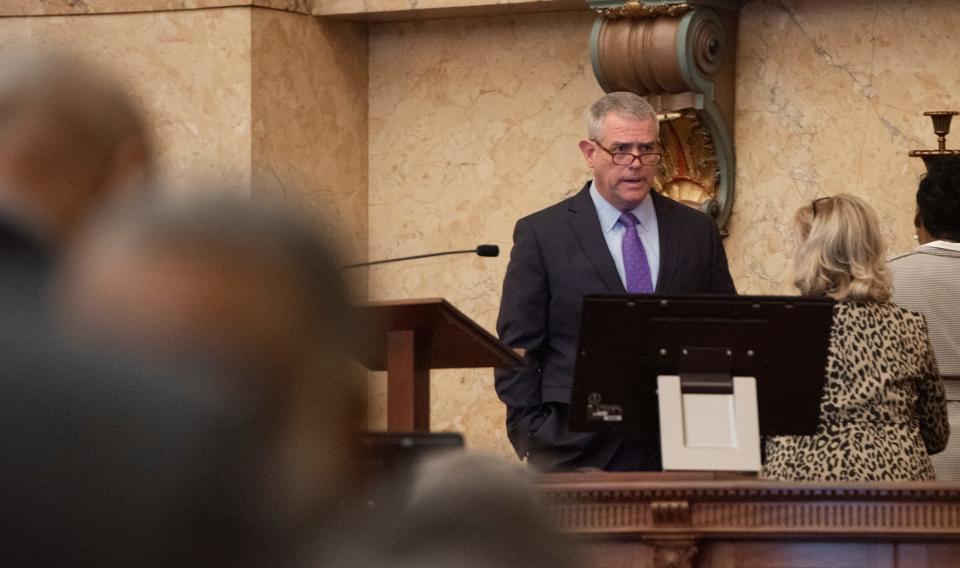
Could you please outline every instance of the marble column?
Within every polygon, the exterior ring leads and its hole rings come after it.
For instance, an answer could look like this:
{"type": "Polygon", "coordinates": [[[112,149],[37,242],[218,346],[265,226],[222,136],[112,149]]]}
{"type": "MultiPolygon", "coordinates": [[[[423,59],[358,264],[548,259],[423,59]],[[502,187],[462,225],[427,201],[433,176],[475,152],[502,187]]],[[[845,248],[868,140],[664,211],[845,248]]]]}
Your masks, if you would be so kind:
{"type": "Polygon", "coordinates": [[[192,179],[289,197],[319,218],[339,228],[347,257],[364,259],[367,247],[367,31],[365,23],[318,18],[310,13],[308,2],[276,0],[233,1],[209,0],[8,0],[0,6],[0,52],[23,46],[57,47],[86,56],[106,66],[127,82],[152,120],[165,182],[175,190],[186,186],[192,179]]]}

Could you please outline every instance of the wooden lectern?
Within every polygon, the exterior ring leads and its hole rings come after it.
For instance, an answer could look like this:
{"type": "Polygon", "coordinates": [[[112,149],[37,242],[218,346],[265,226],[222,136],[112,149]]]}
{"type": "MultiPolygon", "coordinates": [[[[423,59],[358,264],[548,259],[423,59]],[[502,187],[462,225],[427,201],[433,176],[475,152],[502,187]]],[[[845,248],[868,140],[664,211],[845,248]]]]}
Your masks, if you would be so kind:
{"type": "Polygon", "coordinates": [[[360,361],[368,370],[387,371],[388,388],[387,431],[430,431],[430,369],[490,367],[510,367],[522,364],[522,357],[499,342],[494,336],[442,298],[422,299],[365,303],[358,306],[378,332],[368,353],[360,356],[360,361]]]}

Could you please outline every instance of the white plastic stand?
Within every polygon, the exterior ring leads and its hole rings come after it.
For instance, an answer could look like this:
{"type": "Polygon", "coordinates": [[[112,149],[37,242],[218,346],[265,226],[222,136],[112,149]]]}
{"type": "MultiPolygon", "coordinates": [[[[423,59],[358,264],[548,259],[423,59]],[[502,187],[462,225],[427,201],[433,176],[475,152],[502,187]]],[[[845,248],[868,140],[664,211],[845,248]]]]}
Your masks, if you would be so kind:
{"type": "Polygon", "coordinates": [[[756,381],[754,377],[733,377],[733,394],[718,394],[682,393],[680,376],[675,375],[659,375],[658,381],[659,416],[663,470],[758,471],[761,467],[756,381]]]}

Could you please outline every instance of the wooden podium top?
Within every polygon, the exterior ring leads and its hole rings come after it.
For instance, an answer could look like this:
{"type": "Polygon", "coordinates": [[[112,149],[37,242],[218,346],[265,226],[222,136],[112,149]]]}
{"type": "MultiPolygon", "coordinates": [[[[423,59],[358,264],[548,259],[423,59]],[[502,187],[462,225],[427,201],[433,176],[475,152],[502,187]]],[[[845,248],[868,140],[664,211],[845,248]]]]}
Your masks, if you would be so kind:
{"type": "Polygon", "coordinates": [[[387,331],[374,337],[373,350],[360,361],[370,370],[387,370],[387,333],[395,331],[413,331],[416,335],[416,341],[423,344],[427,351],[427,366],[432,369],[490,367],[509,367],[522,364],[522,358],[512,350],[500,343],[498,339],[441,297],[409,300],[370,302],[357,305],[372,321],[374,328],[387,331]]]}

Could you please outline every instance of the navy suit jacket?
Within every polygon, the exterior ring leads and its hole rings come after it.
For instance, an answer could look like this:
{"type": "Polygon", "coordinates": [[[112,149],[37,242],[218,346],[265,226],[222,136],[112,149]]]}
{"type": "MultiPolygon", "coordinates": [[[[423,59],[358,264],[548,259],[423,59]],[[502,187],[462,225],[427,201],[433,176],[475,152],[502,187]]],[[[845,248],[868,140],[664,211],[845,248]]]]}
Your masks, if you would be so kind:
{"type": "Polygon", "coordinates": [[[0,216],[0,420],[4,421],[0,433],[0,566],[140,566],[144,567],[247,566],[240,561],[256,557],[252,536],[248,531],[245,504],[255,502],[248,477],[251,440],[262,439],[241,401],[209,377],[179,369],[162,373],[145,369],[131,361],[85,351],[68,344],[47,318],[43,289],[50,273],[51,255],[29,232],[0,216]]]}
{"type": "MultiPolygon", "coordinates": [[[[517,221],[514,233],[514,243],[505,279],[497,327],[500,338],[507,346],[525,349],[525,366],[514,369],[498,369],[495,373],[496,391],[507,407],[508,434],[519,456],[528,458],[542,469],[570,469],[583,466],[607,468],[622,442],[591,434],[572,434],[566,430],[567,406],[570,402],[583,300],[587,294],[626,294],[607,245],[587,185],[572,197],[517,221]],[[552,423],[541,433],[544,423],[552,423]]],[[[698,293],[736,293],[720,238],[712,217],[651,191],[657,217],[660,247],[660,269],[654,292],[673,294],[698,293]]],[[[625,469],[648,469],[626,465],[625,469]]],[[[659,455],[650,463],[659,464],[659,455]]]]}

